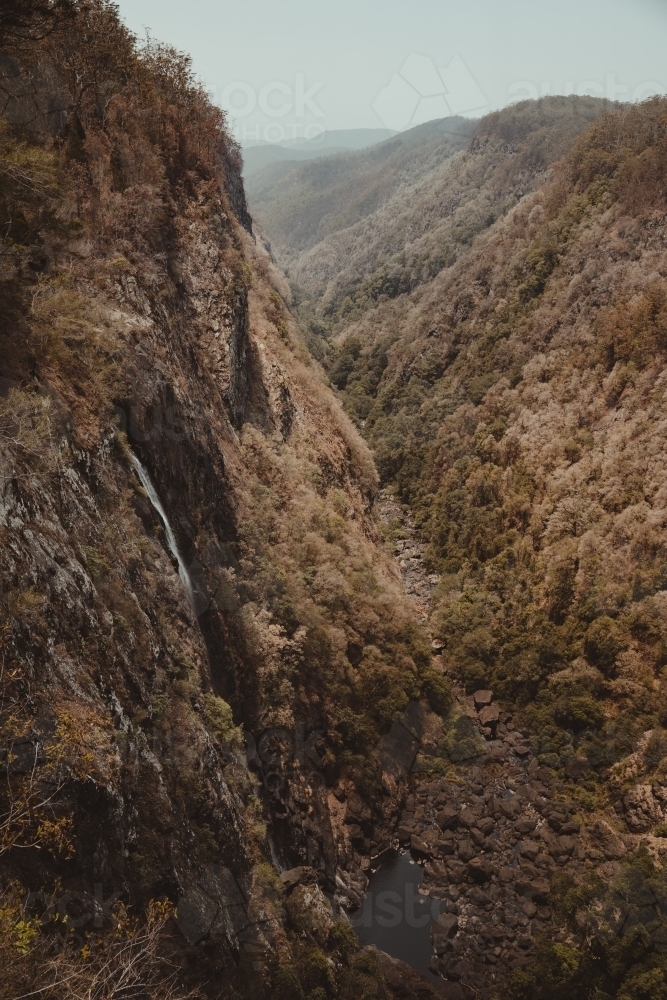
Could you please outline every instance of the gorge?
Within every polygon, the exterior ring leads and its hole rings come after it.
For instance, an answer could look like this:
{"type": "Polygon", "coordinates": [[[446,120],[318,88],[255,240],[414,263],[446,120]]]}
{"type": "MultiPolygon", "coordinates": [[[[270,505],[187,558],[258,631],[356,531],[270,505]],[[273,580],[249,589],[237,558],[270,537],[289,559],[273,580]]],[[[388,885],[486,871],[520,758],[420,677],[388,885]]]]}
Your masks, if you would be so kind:
{"type": "Polygon", "coordinates": [[[0,728],[0,997],[256,1000],[487,998],[491,1000],[667,999],[667,576],[665,196],[667,101],[628,105],[575,97],[524,102],[482,118],[433,121],[358,151],[256,169],[243,184],[241,151],[182,53],[151,40],[139,45],[106,0],[29,0],[0,12],[0,728]],[[391,909],[374,910],[372,894],[410,885],[413,904],[431,915],[417,941],[391,909]]]}

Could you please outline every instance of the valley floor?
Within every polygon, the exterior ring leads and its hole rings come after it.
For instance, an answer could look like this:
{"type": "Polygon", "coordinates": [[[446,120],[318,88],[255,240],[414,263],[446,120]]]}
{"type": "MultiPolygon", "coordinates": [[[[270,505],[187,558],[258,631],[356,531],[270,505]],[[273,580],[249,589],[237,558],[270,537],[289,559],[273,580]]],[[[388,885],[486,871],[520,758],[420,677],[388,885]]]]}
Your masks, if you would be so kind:
{"type": "MultiPolygon", "coordinates": [[[[456,702],[440,733],[431,732],[423,741],[413,768],[408,796],[397,833],[401,848],[409,849],[425,870],[419,891],[444,904],[432,930],[433,956],[429,967],[447,981],[459,985],[450,996],[490,996],[495,984],[503,980],[509,971],[526,965],[541,939],[574,944],[574,939],[561,925],[549,903],[552,887],[573,879],[580,881],[595,868],[601,878],[612,879],[620,873],[620,860],[639,845],[637,836],[617,834],[606,820],[599,816],[582,821],[582,800],[586,793],[586,776],[572,764],[564,781],[538,762],[534,749],[534,734],[515,725],[511,715],[501,710],[488,690],[469,696],[455,684],[456,702]]],[[[387,489],[381,493],[378,505],[379,519],[398,536],[394,550],[404,587],[420,618],[426,623],[429,593],[439,580],[424,569],[423,548],[409,514],[387,489]]],[[[433,639],[435,667],[442,670],[438,639],[433,639]]]]}

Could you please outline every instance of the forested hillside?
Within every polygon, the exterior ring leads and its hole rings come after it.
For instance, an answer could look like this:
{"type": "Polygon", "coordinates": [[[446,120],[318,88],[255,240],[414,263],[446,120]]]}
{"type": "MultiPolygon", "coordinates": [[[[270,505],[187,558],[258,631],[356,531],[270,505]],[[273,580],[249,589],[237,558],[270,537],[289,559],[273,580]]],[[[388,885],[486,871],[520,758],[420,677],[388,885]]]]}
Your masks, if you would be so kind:
{"type": "Polygon", "coordinates": [[[488,688],[520,719],[541,765],[570,783],[582,821],[593,831],[597,822],[620,839],[588,854],[589,874],[553,888],[551,899],[564,925],[563,936],[500,989],[503,997],[659,997],[666,995],[663,953],[638,922],[632,931],[601,925],[603,883],[611,877],[624,880],[619,913],[643,892],[651,921],[664,900],[656,878],[665,860],[663,782],[667,774],[667,489],[665,452],[667,325],[665,194],[667,103],[662,98],[626,108],[564,98],[524,104],[490,116],[478,125],[465,151],[444,164],[436,185],[400,189],[390,218],[378,213],[365,222],[367,241],[353,225],[336,237],[350,268],[319,267],[331,238],[310,249],[296,240],[284,251],[271,215],[256,211],[301,294],[303,316],[347,409],[372,447],[382,482],[410,509],[427,548],[428,569],[442,576],[430,603],[430,626],[442,651],[443,670],[469,693],[488,688]],[[435,277],[412,264],[417,248],[426,247],[431,261],[436,238],[444,251],[435,277]]]}
{"type": "Polygon", "coordinates": [[[313,328],[335,332],[378,302],[403,295],[428,282],[466,252],[477,235],[487,229],[536,184],[547,166],[568,151],[575,137],[601,113],[605,103],[591,99],[551,100],[490,116],[479,126],[471,120],[452,118],[421,125],[365,152],[299,167],[277,182],[272,175],[252,177],[247,191],[253,212],[268,234],[274,254],[303,299],[302,314],[314,307],[313,328]]]}
{"type": "Polygon", "coordinates": [[[436,1000],[667,1000],[667,255],[667,100],[626,107],[579,97],[523,103],[474,122],[456,118],[426,124],[369,149],[252,175],[247,208],[239,149],[184,55],[167,45],[135,39],[106,0],[7,0],[0,10],[0,991],[1,1000],[195,1000],[436,1000]],[[418,864],[430,979],[357,940],[348,915],[372,902],[368,878],[384,849],[410,846],[418,864]]]}

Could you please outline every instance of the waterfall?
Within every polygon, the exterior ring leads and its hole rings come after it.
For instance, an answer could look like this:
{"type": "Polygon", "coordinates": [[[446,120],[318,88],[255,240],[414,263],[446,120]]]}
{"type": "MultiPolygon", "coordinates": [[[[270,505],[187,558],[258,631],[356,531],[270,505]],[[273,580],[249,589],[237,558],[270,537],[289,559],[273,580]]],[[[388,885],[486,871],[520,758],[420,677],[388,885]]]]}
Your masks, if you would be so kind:
{"type": "Polygon", "coordinates": [[[270,850],[271,857],[274,867],[282,874],[285,870],[285,865],[281,861],[270,833],[267,837],[270,850]]]}
{"type": "Polygon", "coordinates": [[[188,570],[178,548],[173,531],[159,497],[151,481],[147,471],[133,452],[131,459],[144,489],[149,498],[152,505],[157,512],[163,524],[169,550],[171,554],[178,564],[179,576],[188,597],[190,605],[194,609],[195,605],[194,590],[188,570]]]}

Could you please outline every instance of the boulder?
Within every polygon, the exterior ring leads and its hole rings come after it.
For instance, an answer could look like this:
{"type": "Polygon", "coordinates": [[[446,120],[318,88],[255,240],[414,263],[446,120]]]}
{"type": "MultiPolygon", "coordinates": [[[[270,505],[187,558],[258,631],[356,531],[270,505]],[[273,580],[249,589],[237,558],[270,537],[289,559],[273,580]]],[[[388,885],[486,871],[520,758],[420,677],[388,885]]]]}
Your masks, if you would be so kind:
{"type": "Polygon", "coordinates": [[[558,858],[567,857],[572,854],[575,844],[572,837],[565,835],[561,835],[556,838],[556,841],[550,848],[552,855],[558,858]]]}
{"type": "Polygon", "coordinates": [[[558,833],[567,820],[566,816],[562,813],[558,812],[551,812],[548,817],[548,822],[551,828],[558,833]]]}
{"type": "Polygon", "coordinates": [[[479,713],[479,721],[482,726],[488,726],[493,729],[498,725],[500,710],[498,705],[491,704],[481,709],[479,713]]]}
{"type": "Polygon", "coordinates": [[[622,839],[605,820],[598,820],[589,830],[589,834],[593,842],[599,846],[607,860],[614,861],[622,859],[627,854],[627,849],[622,839]]]}
{"type": "Polygon", "coordinates": [[[431,929],[431,942],[437,947],[439,941],[444,941],[453,937],[457,932],[459,924],[458,918],[455,914],[445,913],[437,917],[431,929]]]}
{"type": "Polygon", "coordinates": [[[475,706],[478,711],[483,708],[491,704],[493,697],[492,691],[488,690],[479,690],[474,693],[473,697],[475,706]]]}
{"type": "Polygon", "coordinates": [[[528,840],[523,840],[521,843],[520,850],[521,856],[526,858],[533,863],[540,854],[540,846],[536,842],[528,840]]]}
{"type": "Polygon", "coordinates": [[[369,822],[372,816],[370,807],[363,800],[357,792],[353,791],[347,796],[346,817],[345,822],[351,824],[361,824],[369,822]]]}
{"type": "Polygon", "coordinates": [[[432,847],[423,837],[413,834],[410,841],[411,850],[417,853],[427,855],[432,854],[432,847]]]}
{"type": "Polygon", "coordinates": [[[438,842],[441,836],[440,830],[436,827],[428,827],[421,832],[422,839],[428,844],[432,846],[438,842]]]}
{"type": "Polygon", "coordinates": [[[448,978],[457,982],[460,980],[468,978],[472,972],[472,968],[469,962],[464,959],[455,958],[453,961],[448,961],[446,968],[446,974],[448,978]]]}
{"type": "Polygon", "coordinates": [[[463,881],[466,871],[466,867],[464,863],[454,858],[448,858],[446,864],[449,881],[455,884],[458,884],[463,881]]]}
{"type": "Polygon", "coordinates": [[[458,818],[458,822],[465,827],[470,828],[476,825],[476,818],[470,807],[466,807],[460,811],[458,818]]]}
{"type": "Polygon", "coordinates": [[[437,822],[439,827],[444,831],[444,830],[453,828],[457,823],[460,810],[458,806],[453,803],[448,803],[437,815],[437,822]]]}
{"type": "Polygon", "coordinates": [[[575,781],[579,780],[582,777],[591,769],[591,765],[587,759],[579,758],[575,758],[566,765],[565,770],[566,777],[575,781]]]}
{"type": "Polygon", "coordinates": [[[280,877],[282,882],[287,889],[292,888],[299,884],[303,880],[305,872],[305,866],[299,866],[282,873],[280,877]]]}
{"type": "Polygon", "coordinates": [[[629,829],[634,833],[640,833],[647,832],[654,825],[663,819],[663,811],[654,795],[650,785],[638,785],[628,790],[623,799],[623,805],[625,816],[625,821],[629,829]]]}
{"type": "Polygon", "coordinates": [[[492,865],[484,857],[476,857],[469,861],[467,870],[468,874],[472,881],[478,884],[483,884],[490,881],[493,871],[492,865]]]}
{"type": "Polygon", "coordinates": [[[535,830],[537,823],[536,818],[526,817],[522,817],[516,821],[514,828],[517,835],[523,836],[535,830]]]}
{"type": "Polygon", "coordinates": [[[498,800],[498,806],[501,813],[505,815],[509,819],[515,819],[522,810],[521,801],[515,796],[511,798],[498,800]]]}
{"type": "Polygon", "coordinates": [[[460,860],[467,862],[474,858],[476,851],[473,844],[470,840],[466,839],[464,840],[460,840],[457,845],[458,856],[460,860]]]}
{"type": "Polygon", "coordinates": [[[550,884],[548,880],[539,878],[532,880],[528,880],[520,877],[516,882],[515,887],[518,895],[523,896],[537,903],[546,903],[550,889],[550,884]]]}

